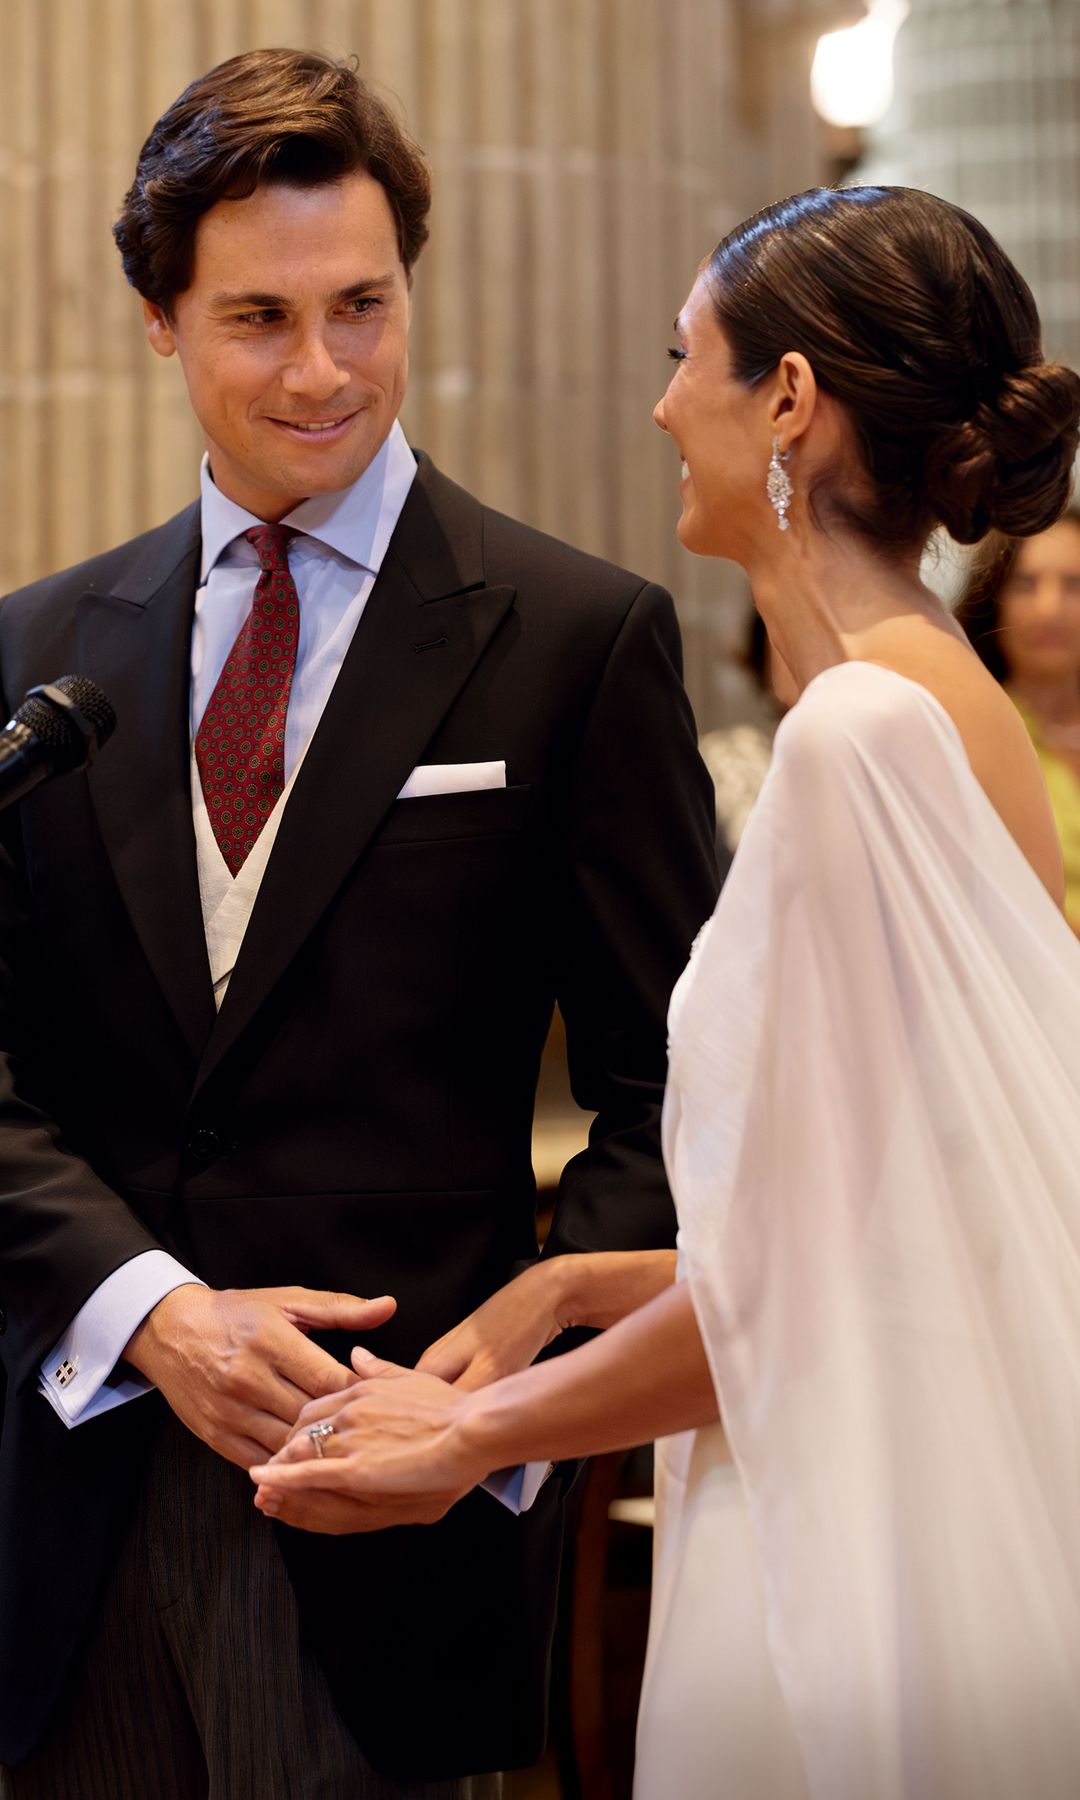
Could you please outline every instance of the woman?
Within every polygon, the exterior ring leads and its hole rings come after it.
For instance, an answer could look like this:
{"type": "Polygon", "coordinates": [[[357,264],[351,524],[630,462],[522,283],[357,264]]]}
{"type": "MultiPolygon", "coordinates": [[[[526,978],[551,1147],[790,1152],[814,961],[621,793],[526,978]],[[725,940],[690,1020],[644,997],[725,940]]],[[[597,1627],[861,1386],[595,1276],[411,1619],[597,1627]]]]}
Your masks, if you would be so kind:
{"type": "Polygon", "coordinates": [[[992,534],[977,557],[957,615],[984,663],[1006,686],[1027,727],[1042,768],[1062,848],[1065,868],[1065,913],[1075,933],[1080,934],[1080,512],[1072,508],[1048,530],[1022,542],[992,534]]]}
{"type": "Polygon", "coordinates": [[[1076,1793],[1080,1722],[1080,952],[1061,915],[1062,863],[1039,769],[1018,713],[918,576],[920,549],[938,521],[962,541],[1045,530],[1064,506],[1077,438],[1080,379],[1043,361],[1031,293],[983,227],[945,202],[905,189],[815,191],[768,209],[724,240],[701,270],[679,317],[674,376],[655,414],[683,457],[681,541],[743,563],[774,648],[800,689],[717,909],[673,997],[665,1152],[680,1219],[679,1277],[663,1255],[562,1258],[529,1270],[406,1373],[357,1353],[357,1387],[307,1408],[290,1446],[253,1474],[263,1508],[323,1530],[362,1529],[366,1495],[407,1493],[433,1518],[490,1469],[524,1459],[573,1456],[671,1433],[659,1456],[657,1578],[639,1733],[637,1794],[829,1800],[1053,1800],[1076,1793]],[[526,1369],[539,1346],[571,1322],[610,1327],[574,1353],[526,1369]]]}

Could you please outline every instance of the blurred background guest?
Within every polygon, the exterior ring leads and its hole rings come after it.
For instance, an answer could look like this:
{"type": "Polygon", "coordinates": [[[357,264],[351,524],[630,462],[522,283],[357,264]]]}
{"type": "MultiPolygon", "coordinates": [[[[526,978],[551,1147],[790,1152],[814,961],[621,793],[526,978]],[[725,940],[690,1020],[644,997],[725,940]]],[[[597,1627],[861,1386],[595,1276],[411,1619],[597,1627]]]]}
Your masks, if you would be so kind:
{"type": "Polygon", "coordinates": [[[984,663],[1009,692],[1032,738],[1044,775],[1062,847],[1066,879],[1065,912],[1074,931],[1080,936],[1080,509],[1074,507],[1049,530],[1022,542],[996,537],[975,560],[957,615],[984,663]]]}

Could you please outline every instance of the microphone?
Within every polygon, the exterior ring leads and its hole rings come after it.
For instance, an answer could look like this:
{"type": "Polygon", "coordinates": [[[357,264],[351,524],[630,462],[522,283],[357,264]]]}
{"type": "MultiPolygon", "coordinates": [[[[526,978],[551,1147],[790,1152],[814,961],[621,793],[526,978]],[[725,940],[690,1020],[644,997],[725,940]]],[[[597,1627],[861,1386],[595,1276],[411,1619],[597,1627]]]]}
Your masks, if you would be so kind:
{"type": "Polygon", "coordinates": [[[0,811],[15,803],[36,785],[53,777],[86,768],[95,752],[109,737],[117,724],[114,710],[106,695],[91,679],[67,674],[54,682],[31,688],[0,734],[0,811]]]}

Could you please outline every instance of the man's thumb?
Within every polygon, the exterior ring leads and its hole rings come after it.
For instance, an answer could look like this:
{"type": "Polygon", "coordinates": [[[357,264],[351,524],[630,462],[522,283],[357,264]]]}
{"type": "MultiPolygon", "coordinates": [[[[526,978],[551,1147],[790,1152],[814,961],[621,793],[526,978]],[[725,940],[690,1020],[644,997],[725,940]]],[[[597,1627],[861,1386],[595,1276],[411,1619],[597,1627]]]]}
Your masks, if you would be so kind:
{"type": "Polygon", "coordinates": [[[290,1297],[285,1309],[292,1322],[303,1328],[367,1331],[382,1325],[393,1316],[397,1308],[396,1299],[389,1295],[368,1299],[348,1294],[316,1290],[297,1290],[294,1297],[290,1297]]]}

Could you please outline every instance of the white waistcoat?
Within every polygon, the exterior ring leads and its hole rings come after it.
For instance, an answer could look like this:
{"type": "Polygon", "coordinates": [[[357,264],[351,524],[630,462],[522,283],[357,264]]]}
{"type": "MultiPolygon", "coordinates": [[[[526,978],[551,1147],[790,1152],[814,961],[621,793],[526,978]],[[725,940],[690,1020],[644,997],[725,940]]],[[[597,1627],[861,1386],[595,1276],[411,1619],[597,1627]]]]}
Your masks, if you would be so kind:
{"type": "Polygon", "coordinates": [[[233,877],[217,843],[204,798],[193,747],[191,757],[191,791],[201,906],[216,1007],[220,1010],[287,803],[303,761],[302,754],[238,875],[233,877]]]}

